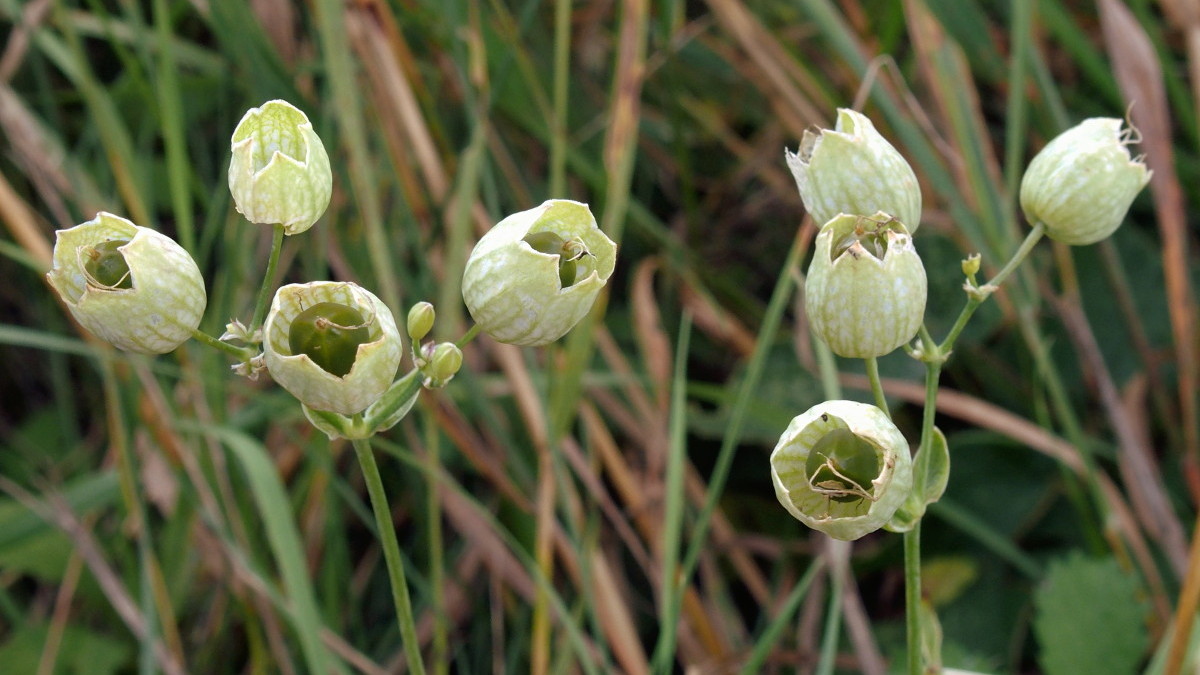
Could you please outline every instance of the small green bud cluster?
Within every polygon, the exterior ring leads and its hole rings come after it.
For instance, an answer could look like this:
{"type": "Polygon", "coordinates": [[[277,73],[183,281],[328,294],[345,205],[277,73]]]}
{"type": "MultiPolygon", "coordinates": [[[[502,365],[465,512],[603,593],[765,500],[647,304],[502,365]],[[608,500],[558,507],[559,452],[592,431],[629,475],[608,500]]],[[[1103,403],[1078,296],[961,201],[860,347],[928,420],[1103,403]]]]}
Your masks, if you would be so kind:
{"type": "Polygon", "coordinates": [[[422,344],[422,340],[432,329],[436,315],[433,304],[423,301],[416,304],[410,309],[407,320],[408,331],[412,347],[412,358],[422,377],[422,385],[426,388],[440,388],[446,386],[458,372],[463,362],[463,353],[457,345],[451,342],[434,343],[430,342],[422,344]]]}

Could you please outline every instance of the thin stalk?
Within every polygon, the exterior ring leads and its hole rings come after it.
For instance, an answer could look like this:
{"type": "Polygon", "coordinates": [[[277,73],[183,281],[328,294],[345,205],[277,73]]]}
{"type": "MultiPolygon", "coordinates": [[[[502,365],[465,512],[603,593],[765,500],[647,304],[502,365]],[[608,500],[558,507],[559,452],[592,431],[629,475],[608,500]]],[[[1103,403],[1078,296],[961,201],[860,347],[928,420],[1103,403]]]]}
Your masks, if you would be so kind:
{"type": "MultiPolygon", "coordinates": [[[[1045,231],[1044,225],[1036,222],[1033,227],[1013,256],[1008,262],[984,288],[992,287],[993,291],[1000,286],[1016,269],[1024,260],[1043,236],[1045,231]]],[[[972,293],[952,328],[939,346],[939,351],[944,355],[948,355],[960,334],[973,314],[988,296],[984,294],[972,293]]]]}
{"type": "MultiPolygon", "coordinates": [[[[922,674],[920,606],[921,599],[920,560],[920,520],[918,519],[913,528],[904,534],[904,557],[906,612],[906,639],[908,651],[908,675],[918,675],[922,674]]],[[[938,358],[926,361],[926,387],[920,441],[917,453],[927,451],[933,438],[940,375],[943,359],[938,358]]],[[[930,334],[922,327],[920,337],[925,349],[935,348],[930,334]]]]}
{"type": "MultiPolygon", "coordinates": [[[[535,505],[535,556],[536,566],[544,578],[553,579],[554,565],[553,538],[556,491],[554,452],[543,444],[539,447],[538,468],[538,482],[535,505]]],[[[531,633],[531,674],[536,675],[547,675],[549,671],[550,625],[549,597],[546,590],[540,587],[535,592],[531,633]]]]}
{"type": "Polygon", "coordinates": [[[153,7],[155,38],[159,47],[155,52],[159,60],[155,88],[160,119],[163,127],[163,144],[166,157],[168,183],[179,240],[182,246],[194,255],[197,254],[193,207],[189,183],[191,163],[188,156],[188,148],[183,128],[184,120],[175,52],[171,45],[172,31],[167,0],[154,0],[153,7]]]}
{"type": "Polygon", "coordinates": [[[1022,152],[1026,138],[1028,95],[1025,88],[1031,40],[1032,10],[1033,0],[1013,0],[1010,29],[1011,53],[1007,82],[1009,94],[1006,112],[1004,179],[1006,220],[1010,223],[1014,222],[1015,200],[1023,167],[1022,152]]]}
{"type": "Polygon", "coordinates": [[[147,573],[152,554],[149,547],[149,523],[137,484],[136,471],[121,407],[121,398],[111,359],[103,358],[100,363],[111,442],[115,448],[120,489],[127,512],[130,529],[135,532],[141,577],[139,607],[144,616],[145,630],[139,637],[139,673],[149,673],[155,670],[155,648],[158,624],[147,573]]]}
{"type": "Polygon", "coordinates": [[[842,399],[843,395],[840,383],[836,359],[828,345],[814,333],[810,330],[810,341],[815,354],[823,392],[825,400],[835,400],[842,399]]]}
{"type": "Polygon", "coordinates": [[[911,530],[904,534],[904,558],[906,613],[906,633],[908,650],[907,659],[907,675],[922,675],[920,615],[921,588],[920,561],[920,533],[921,523],[918,519],[911,530]]]}
{"type": "Polygon", "coordinates": [[[443,537],[441,517],[442,513],[438,484],[438,477],[442,470],[441,465],[439,436],[435,423],[429,422],[426,426],[426,456],[425,478],[427,489],[427,500],[426,505],[430,563],[429,581],[431,589],[431,606],[433,621],[432,654],[434,675],[447,675],[449,666],[446,614],[445,610],[443,537]]]}
{"type": "Polygon", "coordinates": [[[210,347],[226,353],[236,358],[240,361],[245,361],[251,358],[256,354],[255,350],[230,344],[197,329],[193,329],[191,334],[194,339],[203,344],[210,347]]]}
{"type": "Polygon", "coordinates": [[[839,643],[845,581],[845,568],[835,561],[838,556],[830,554],[830,547],[842,544],[847,546],[846,552],[848,556],[848,542],[838,542],[826,537],[826,555],[830,562],[830,572],[831,583],[829,601],[829,609],[824,626],[820,656],[815,675],[833,675],[839,643]]]}
{"type": "Polygon", "coordinates": [[[1183,665],[1188,649],[1190,636],[1197,609],[1200,605],[1200,519],[1197,519],[1193,533],[1188,560],[1188,569],[1185,576],[1176,613],[1174,629],[1170,639],[1167,659],[1163,672],[1167,675],[1179,675],[1182,671],[1183,665]]]}
{"type": "Polygon", "coordinates": [[[876,357],[864,358],[866,369],[866,373],[870,382],[876,406],[880,409],[890,418],[890,411],[885,397],[880,379],[877,360],[876,357]]]}
{"type": "Polygon", "coordinates": [[[393,599],[409,672],[424,675],[425,671],[418,645],[416,629],[408,588],[404,565],[391,516],[391,512],[380,474],[369,440],[357,439],[352,442],[362,469],[371,501],[378,531],[388,570],[393,599]]]}
{"type": "Polygon", "coordinates": [[[282,224],[274,224],[272,247],[268,260],[267,267],[257,299],[251,323],[249,327],[251,335],[261,326],[267,309],[273,286],[273,281],[277,268],[284,237],[284,228],[282,224]]]}
{"type": "Polygon", "coordinates": [[[461,349],[475,339],[480,333],[482,329],[480,324],[473,324],[468,330],[455,344],[461,349]]]}
{"type": "Polygon", "coordinates": [[[679,545],[682,540],[683,508],[687,499],[684,493],[684,475],[686,456],[686,369],[691,327],[690,316],[686,312],[681,322],[680,333],[677,345],[670,405],[670,431],[669,456],[665,475],[662,554],[661,573],[660,634],[653,658],[654,672],[670,673],[676,650],[676,635],[683,587],[678,573],[679,545]]]}
{"type": "Polygon", "coordinates": [[[554,44],[553,99],[553,112],[550,145],[549,197],[555,198],[563,194],[565,182],[565,170],[568,144],[567,131],[568,98],[569,88],[571,0],[557,0],[555,4],[555,40],[554,44]]]}

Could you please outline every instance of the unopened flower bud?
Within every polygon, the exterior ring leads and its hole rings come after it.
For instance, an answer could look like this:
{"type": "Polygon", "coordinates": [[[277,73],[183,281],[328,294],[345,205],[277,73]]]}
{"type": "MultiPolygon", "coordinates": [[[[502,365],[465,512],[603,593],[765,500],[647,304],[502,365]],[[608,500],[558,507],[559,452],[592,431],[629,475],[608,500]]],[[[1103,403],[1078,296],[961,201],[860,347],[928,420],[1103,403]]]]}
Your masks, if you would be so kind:
{"type": "Polygon", "coordinates": [[[616,245],[599,228],[587,205],[569,200],[550,200],[535,208],[508,216],[481,238],[472,252],[465,267],[462,288],[464,301],[473,318],[486,332],[499,341],[524,346],[545,345],[563,336],[586,315],[615,267],[616,245]]]}
{"type": "Polygon", "coordinates": [[[253,223],[284,225],[285,234],[291,235],[303,232],[310,228],[326,210],[332,194],[332,175],[326,150],[305,114],[286,101],[274,100],[247,111],[233,133],[231,144],[232,157],[228,173],[228,182],[237,210],[253,223]]]}
{"type": "Polygon", "coordinates": [[[918,230],[922,205],[921,193],[915,174],[906,160],[875,128],[869,118],[855,110],[839,109],[834,130],[805,131],[798,153],[785,152],[786,161],[794,176],[805,207],[817,225],[822,225],[841,213],[867,215],[882,212],[899,219],[914,233],[918,230]]]}
{"type": "Polygon", "coordinates": [[[913,245],[909,232],[903,223],[882,213],[870,217],[842,215],[828,222],[817,236],[815,253],[805,282],[805,304],[813,330],[837,355],[855,358],[878,357],[889,353],[915,336],[923,320],[927,294],[927,282],[924,267],[913,245]]]}
{"type": "Polygon", "coordinates": [[[266,366],[271,377],[309,408],[348,415],[363,411],[385,391],[393,380],[401,358],[401,337],[390,311],[375,295],[352,283],[326,282],[284,285],[276,293],[264,326],[264,353],[266,366]]]}
{"type": "Polygon", "coordinates": [[[822,402],[793,419],[770,456],[771,474],[777,497],[789,513],[808,526],[843,540],[855,540],[886,525],[913,487],[912,462],[907,442],[885,413],[875,406],[844,400],[822,402]]]}
{"type": "Polygon", "coordinates": [[[1133,200],[1150,179],[1151,173],[1140,159],[1131,157],[1128,146],[1136,141],[1135,130],[1122,128],[1122,120],[1114,118],[1090,118],[1057,136],[1034,157],[1023,177],[1020,190],[1020,202],[1027,219],[1032,223],[1042,223],[1049,238],[1070,245],[1085,245],[1097,242],[1110,236],[1122,222],[1133,200]]]}
{"type": "Polygon", "coordinates": [[[204,281],[196,264],[187,251],[167,236],[106,212],[100,212],[93,220],[56,233],[52,270],[46,276],[78,322],[90,332],[120,349],[139,353],[160,354],[172,351],[188,339],[199,324],[206,306],[204,281]]]}
{"type": "Polygon", "coordinates": [[[427,365],[422,368],[422,373],[425,377],[424,383],[426,387],[441,387],[448,383],[457,373],[463,364],[463,353],[454,343],[446,342],[437,345],[432,349],[427,361],[427,365]]]}
{"type": "Polygon", "coordinates": [[[969,278],[973,278],[979,271],[981,267],[981,255],[978,253],[973,253],[961,261],[961,269],[964,275],[969,278]]]}
{"type": "Polygon", "coordinates": [[[418,344],[432,329],[436,315],[434,306],[426,301],[415,303],[408,313],[406,325],[408,334],[412,344],[418,344]]]}

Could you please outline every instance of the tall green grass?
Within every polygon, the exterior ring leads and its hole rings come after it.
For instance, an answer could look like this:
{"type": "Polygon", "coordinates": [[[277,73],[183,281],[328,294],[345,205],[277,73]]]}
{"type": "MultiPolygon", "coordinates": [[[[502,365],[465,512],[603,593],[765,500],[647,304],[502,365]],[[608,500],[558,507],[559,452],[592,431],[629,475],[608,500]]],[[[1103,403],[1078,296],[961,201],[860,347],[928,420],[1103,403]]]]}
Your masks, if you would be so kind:
{"type": "MultiPolygon", "coordinates": [[[[175,237],[200,263],[210,295],[202,329],[217,335],[233,316],[249,320],[272,236],[236,216],[225,185],[231,131],[246,108],[282,96],[307,112],[330,151],[336,194],[326,216],[282,251],[281,280],[348,279],[373,290],[400,316],[418,299],[436,302],[442,339],[455,339],[467,325],[457,286],[472,241],[500,217],[556,196],[588,202],[620,249],[618,268],[593,316],[559,345],[523,351],[480,338],[466,348],[467,367],[447,389],[427,395],[402,424],[375,441],[408,575],[420,650],[432,672],[878,672],[904,664],[901,537],[880,532],[852,545],[846,564],[775,502],[766,456],[790,418],[823,399],[821,366],[832,367],[845,397],[872,400],[858,364],[832,361],[811,343],[797,293],[813,232],[782,159],[806,129],[857,103],[912,163],[924,187],[925,218],[916,243],[930,274],[929,328],[943,336],[964,304],[959,259],[979,251],[989,278],[1025,237],[1014,190],[1023,165],[1055,133],[1087,116],[1132,115],[1156,177],[1112,242],[1074,250],[1044,244],[966,330],[944,370],[937,422],[952,449],[950,488],[922,524],[925,592],[942,621],[944,665],[990,672],[1057,672],[1046,646],[1067,643],[1065,595],[1040,591],[1063,565],[1122,576],[1107,589],[1134,588],[1141,632],[1132,663],[1163,669],[1186,578],[1200,573],[1187,551],[1200,490],[1196,399],[1195,226],[1200,160],[1186,18],[1166,2],[1098,2],[1107,34],[1090,5],[1043,0],[601,2],[400,1],[0,2],[0,26],[8,35],[0,61],[0,448],[0,670],[19,672],[394,672],[404,660],[387,573],[353,448],[311,429],[294,400],[269,381],[233,377],[226,357],[195,342],[156,360],[116,353],[75,328],[43,279],[54,232],[110,210],[175,237]],[[1143,53],[1112,36],[1111,25],[1149,40],[1143,53]],[[1078,552],[1109,563],[1085,569],[1078,552]]],[[[921,365],[899,353],[879,362],[895,421],[912,440],[920,430],[921,365]]],[[[1123,601],[1094,590],[1094,603],[1123,601]]]]}

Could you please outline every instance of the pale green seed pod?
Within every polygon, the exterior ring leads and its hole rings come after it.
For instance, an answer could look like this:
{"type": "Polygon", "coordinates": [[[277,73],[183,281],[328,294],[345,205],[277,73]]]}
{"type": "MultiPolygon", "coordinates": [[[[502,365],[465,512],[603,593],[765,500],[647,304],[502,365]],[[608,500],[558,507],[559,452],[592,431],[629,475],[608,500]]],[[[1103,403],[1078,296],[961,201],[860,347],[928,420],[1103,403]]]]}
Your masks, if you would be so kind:
{"type": "Polygon", "coordinates": [[[888,354],[914,337],[922,324],[927,295],[926,272],[904,224],[882,213],[871,216],[840,215],[827,223],[816,237],[816,249],[805,283],[806,310],[814,332],[839,356],[854,358],[870,358],[888,354]]]}
{"type": "Polygon", "coordinates": [[[466,264],[462,286],[463,298],[474,320],[490,335],[501,342],[525,346],[545,345],[562,337],[586,315],[615,267],[616,245],[599,228],[587,205],[569,200],[550,200],[535,208],[510,215],[495,226],[478,241],[466,264]]]}
{"type": "Polygon", "coordinates": [[[907,441],[883,411],[874,406],[846,400],[822,402],[793,419],[779,440],[770,457],[771,472],[777,498],[788,512],[806,525],[841,540],[854,540],[883,527],[891,518],[912,488],[912,462],[907,441]],[[859,469],[871,467],[865,472],[853,470],[856,462],[859,469]]]}
{"type": "MultiPolygon", "coordinates": [[[[323,281],[282,286],[276,293],[263,328],[265,365],[274,380],[311,409],[349,415],[359,413],[380,397],[392,382],[401,360],[402,340],[392,314],[379,298],[354,283],[323,281]],[[353,355],[348,371],[340,375],[324,368],[307,353],[294,353],[292,346],[302,326],[296,320],[306,312],[325,303],[355,310],[362,322],[348,328],[353,332],[365,327],[364,341],[352,343],[353,355]]],[[[330,366],[336,372],[342,368],[330,366]]]]}
{"type": "Polygon", "coordinates": [[[332,192],[332,175],[326,150],[305,114],[286,101],[274,100],[247,111],[233,133],[231,144],[232,156],[228,173],[228,182],[237,210],[253,223],[283,225],[286,234],[293,235],[306,231],[320,218],[328,206],[332,192]]]}
{"type": "Polygon", "coordinates": [[[200,323],[207,301],[203,278],[196,264],[187,251],[167,236],[110,213],[100,212],[95,219],[56,233],[52,268],[47,277],[77,321],[91,333],[122,350],[150,354],[171,352],[188,339],[200,323]]]}
{"type": "Polygon", "coordinates": [[[785,151],[785,159],[794,176],[805,207],[817,225],[822,225],[841,213],[866,215],[882,212],[899,219],[915,234],[919,226],[922,206],[921,192],[915,174],[906,160],[875,128],[869,118],[854,110],[838,109],[835,130],[805,131],[798,152],[785,151]]]}
{"type": "Polygon", "coordinates": [[[1051,239],[1070,245],[1087,245],[1107,238],[1120,226],[1133,200],[1149,181],[1152,173],[1139,158],[1132,158],[1127,146],[1135,142],[1136,130],[1122,128],[1122,120],[1114,118],[1090,118],[1057,136],[1034,157],[1023,177],[1020,189],[1020,202],[1027,219],[1032,223],[1041,223],[1051,239]]]}

